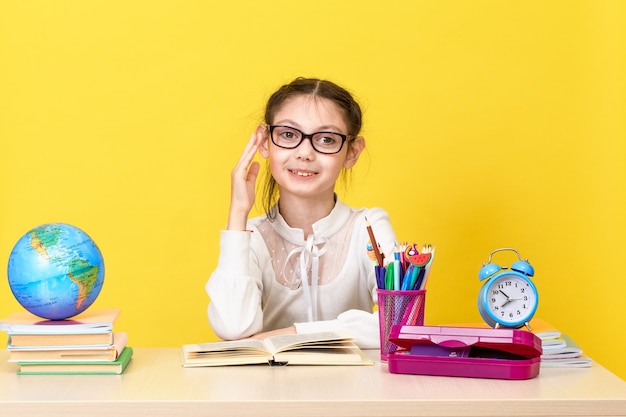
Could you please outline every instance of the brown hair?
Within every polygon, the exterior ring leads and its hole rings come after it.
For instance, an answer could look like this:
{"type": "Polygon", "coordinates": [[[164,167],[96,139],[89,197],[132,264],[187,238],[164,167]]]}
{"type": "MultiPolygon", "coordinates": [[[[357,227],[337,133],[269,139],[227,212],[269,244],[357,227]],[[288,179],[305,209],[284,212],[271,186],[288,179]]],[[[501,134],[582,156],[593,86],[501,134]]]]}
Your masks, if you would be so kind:
{"type": "MultiPolygon", "coordinates": [[[[276,114],[285,101],[293,97],[302,95],[323,98],[327,99],[335,103],[343,112],[348,131],[348,135],[355,137],[359,134],[362,126],[362,112],[359,105],[348,91],[334,83],[330,81],[313,78],[298,77],[290,83],[282,86],[275,92],[270,97],[267,103],[264,117],[266,125],[271,125],[276,114]]],[[[264,187],[263,192],[264,197],[263,204],[264,211],[270,220],[275,219],[276,213],[272,208],[276,203],[278,199],[278,186],[269,169],[265,172],[267,177],[264,187]]],[[[348,141],[347,146],[351,146],[351,141],[348,141]]]]}

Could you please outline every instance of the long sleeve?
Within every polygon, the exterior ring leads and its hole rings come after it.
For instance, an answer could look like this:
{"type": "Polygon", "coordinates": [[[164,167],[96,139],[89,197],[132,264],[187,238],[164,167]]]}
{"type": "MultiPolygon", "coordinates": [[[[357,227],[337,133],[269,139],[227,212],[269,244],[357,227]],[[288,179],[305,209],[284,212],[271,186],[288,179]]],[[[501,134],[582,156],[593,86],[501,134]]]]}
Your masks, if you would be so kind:
{"type": "Polygon", "coordinates": [[[250,249],[251,233],[246,231],[224,231],[220,235],[220,255],[217,268],[212,274],[206,285],[206,290],[211,300],[208,309],[208,315],[211,326],[217,335],[222,338],[228,340],[238,339],[252,335],[261,331],[263,326],[262,319],[261,304],[262,290],[261,275],[257,265],[250,261],[250,249]]]}

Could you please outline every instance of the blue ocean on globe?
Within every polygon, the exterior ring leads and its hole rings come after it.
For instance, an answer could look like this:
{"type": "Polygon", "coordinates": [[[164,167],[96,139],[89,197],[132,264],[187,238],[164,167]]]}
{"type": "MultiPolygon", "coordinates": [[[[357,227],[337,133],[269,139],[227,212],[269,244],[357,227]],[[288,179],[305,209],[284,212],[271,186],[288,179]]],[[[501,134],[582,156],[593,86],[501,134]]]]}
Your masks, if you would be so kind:
{"type": "Polygon", "coordinates": [[[28,311],[44,319],[59,320],[72,317],[86,310],[96,299],[100,293],[104,280],[104,263],[102,255],[96,244],[87,234],[77,227],[62,223],[51,223],[38,226],[23,235],[15,245],[10,255],[8,265],[8,279],[10,288],[18,302],[28,311]]]}

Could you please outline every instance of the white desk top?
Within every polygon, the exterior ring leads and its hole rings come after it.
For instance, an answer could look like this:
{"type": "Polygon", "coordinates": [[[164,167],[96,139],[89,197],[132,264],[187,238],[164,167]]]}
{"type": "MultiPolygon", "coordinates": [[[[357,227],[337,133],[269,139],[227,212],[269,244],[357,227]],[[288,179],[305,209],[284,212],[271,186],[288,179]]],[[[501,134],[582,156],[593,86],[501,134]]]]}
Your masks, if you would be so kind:
{"type": "MultiPolygon", "coordinates": [[[[378,362],[373,366],[336,367],[311,366],[271,367],[266,365],[210,368],[182,368],[178,348],[136,348],[133,359],[124,375],[37,376],[16,374],[16,364],[8,363],[6,350],[0,351],[0,409],[2,416],[36,416],[40,417],[78,415],[101,416],[273,416],[456,416],[626,416],[626,382],[595,363],[592,368],[574,369],[542,369],[539,376],[530,380],[514,381],[390,374],[385,363],[378,362]]],[[[378,351],[367,352],[377,359],[378,351]]]]}

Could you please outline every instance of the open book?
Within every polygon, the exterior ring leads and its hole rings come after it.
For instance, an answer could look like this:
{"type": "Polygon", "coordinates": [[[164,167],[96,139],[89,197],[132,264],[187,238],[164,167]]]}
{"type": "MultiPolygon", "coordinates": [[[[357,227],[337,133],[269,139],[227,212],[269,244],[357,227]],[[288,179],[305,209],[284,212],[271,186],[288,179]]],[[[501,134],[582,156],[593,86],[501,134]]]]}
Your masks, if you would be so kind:
{"type": "Polygon", "coordinates": [[[284,365],[372,365],[373,361],[364,354],[351,338],[331,332],[326,333],[294,334],[274,336],[263,340],[249,339],[198,344],[188,344],[182,346],[183,367],[190,367],[261,364],[284,365]]]}

